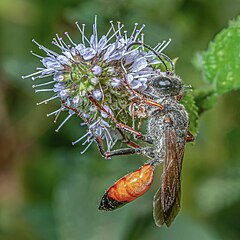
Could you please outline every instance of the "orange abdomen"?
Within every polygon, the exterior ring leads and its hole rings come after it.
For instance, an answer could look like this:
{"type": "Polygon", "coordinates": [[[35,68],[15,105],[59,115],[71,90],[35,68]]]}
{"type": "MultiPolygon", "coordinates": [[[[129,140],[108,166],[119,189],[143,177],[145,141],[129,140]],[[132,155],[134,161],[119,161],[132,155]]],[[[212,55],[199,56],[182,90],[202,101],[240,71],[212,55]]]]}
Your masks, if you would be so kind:
{"type": "Polygon", "coordinates": [[[118,202],[130,202],[142,195],[149,189],[151,184],[153,180],[153,172],[154,170],[152,165],[150,164],[145,164],[139,169],[131,173],[126,175],[120,179],[111,187],[107,190],[108,197],[118,202]]]}

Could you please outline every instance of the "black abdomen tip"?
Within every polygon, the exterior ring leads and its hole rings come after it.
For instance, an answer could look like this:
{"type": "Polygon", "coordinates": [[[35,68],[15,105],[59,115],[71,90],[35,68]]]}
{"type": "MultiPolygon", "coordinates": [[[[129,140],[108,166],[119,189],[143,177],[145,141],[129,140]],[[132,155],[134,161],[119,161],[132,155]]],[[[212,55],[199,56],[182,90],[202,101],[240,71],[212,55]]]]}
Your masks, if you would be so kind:
{"type": "Polygon", "coordinates": [[[98,208],[99,210],[108,211],[112,211],[125,205],[127,203],[123,202],[119,202],[109,197],[108,196],[108,192],[106,192],[103,196],[101,200],[100,204],[98,208]]]}

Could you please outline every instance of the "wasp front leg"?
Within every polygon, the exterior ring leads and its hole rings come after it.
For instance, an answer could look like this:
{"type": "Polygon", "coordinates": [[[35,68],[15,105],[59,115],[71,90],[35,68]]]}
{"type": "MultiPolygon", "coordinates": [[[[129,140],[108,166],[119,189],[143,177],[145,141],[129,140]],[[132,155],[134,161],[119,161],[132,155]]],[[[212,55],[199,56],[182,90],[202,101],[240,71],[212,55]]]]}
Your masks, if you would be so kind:
{"type": "Polygon", "coordinates": [[[113,184],[105,193],[102,198],[98,209],[100,210],[111,211],[123,206],[128,203],[143,195],[150,187],[152,183],[153,179],[154,167],[152,164],[145,164],[137,170],[133,172],[126,175],[113,184]]]}
{"type": "Polygon", "coordinates": [[[150,99],[148,99],[144,97],[133,89],[131,87],[127,81],[126,76],[124,76],[123,79],[124,79],[123,83],[128,90],[133,96],[137,96],[138,99],[144,102],[145,102],[145,104],[155,107],[157,107],[162,110],[164,109],[164,106],[158,103],[157,102],[150,99]]]}
{"type": "Polygon", "coordinates": [[[142,137],[142,133],[139,132],[132,128],[127,125],[117,121],[117,119],[102,106],[90,95],[88,95],[89,100],[99,109],[108,115],[109,118],[115,123],[116,127],[132,134],[138,138],[141,138],[142,137]]]}

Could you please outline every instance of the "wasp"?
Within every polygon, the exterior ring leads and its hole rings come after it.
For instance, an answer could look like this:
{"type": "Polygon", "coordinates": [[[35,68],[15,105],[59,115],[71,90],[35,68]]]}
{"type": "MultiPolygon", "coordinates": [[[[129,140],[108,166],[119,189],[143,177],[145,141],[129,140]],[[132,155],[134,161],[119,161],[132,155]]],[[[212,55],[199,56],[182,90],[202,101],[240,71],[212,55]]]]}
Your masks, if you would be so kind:
{"type": "Polygon", "coordinates": [[[166,55],[157,53],[150,47],[142,43],[134,43],[131,45],[140,44],[153,51],[161,60],[163,56],[171,65],[172,68],[170,72],[162,59],[166,69],[166,72],[161,73],[150,81],[148,88],[151,97],[147,98],[146,96],[142,97],[137,94],[138,99],[143,101],[148,105],[147,109],[147,134],[138,133],[127,126],[122,126],[123,130],[131,132],[137,136],[140,140],[149,144],[147,147],[133,146],[126,148],[109,151],[104,151],[101,139],[96,136],[96,141],[102,155],[106,158],[110,158],[114,156],[136,154],[141,154],[146,156],[150,159],[137,170],[126,175],[113,184],[105,193],[102,198],[99,206],[99,210],[111,211],[123,206],[141,196],[149,189],[153,181],[154,171],[159,164],[163,162],[163,169],[160,186],[155,195],[153,201],[153,214],[156,225],[161,226],[165,224],[169,227],[177,215],[180,209],[181,189],[181,175],[185,146],[186,142],[194,141],[193,135],[189,131],[189,120],[187,111],[180,101],[184,93],[184,84],[180,77],[175,74],[174,65],[170,59],[166,55]]]}

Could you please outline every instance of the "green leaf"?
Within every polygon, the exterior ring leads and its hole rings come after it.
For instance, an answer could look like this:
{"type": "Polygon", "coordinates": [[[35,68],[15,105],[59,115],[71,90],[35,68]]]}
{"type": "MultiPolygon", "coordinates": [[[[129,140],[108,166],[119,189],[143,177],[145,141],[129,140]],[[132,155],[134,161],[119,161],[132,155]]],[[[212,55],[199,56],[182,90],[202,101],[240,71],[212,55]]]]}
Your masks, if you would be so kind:
{"type": "Polygon", "coordinates": [[[185,107],[188,113],[189,117],[190,124],[189,127],[189,131],[195,136],[197,135],[198,131],[198,121],[199,117],[198,112],[198,108],[195,102],[193,95],[190,93],[186,93],[184,96],[184,97],[181,102],[185,107]]]}
{"type": "Polygon", "coordinates": [[[223,94],[232,90],[240,88],[240,26],[240,17],[238,17],[237,20],[230,22],[229,27],[223,30],[215,37],[214,41],[210,43],[207,51],[203,55],[203,60],[204,74],[207,81],[212,84],[213,89],[219,94],[223,94]]]}
{"type": "Polygon", "coordinates": [[[198,114],[200,115],[205,111],[206,111],[212,108],[216,103],[218,95],[215,90],[209,89],[198,89],[200,90],[195,90],[193,94],[194,94],[194,99],[198,108],[198,114]]]}

